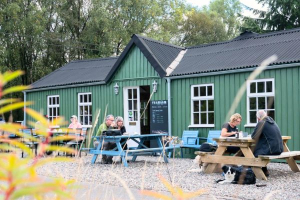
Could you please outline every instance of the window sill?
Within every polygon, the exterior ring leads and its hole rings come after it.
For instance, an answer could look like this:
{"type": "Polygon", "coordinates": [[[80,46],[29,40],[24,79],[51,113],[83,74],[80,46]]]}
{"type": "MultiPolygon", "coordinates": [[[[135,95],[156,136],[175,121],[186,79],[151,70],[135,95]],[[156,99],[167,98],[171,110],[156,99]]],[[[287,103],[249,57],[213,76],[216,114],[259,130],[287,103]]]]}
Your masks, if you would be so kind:
{"type": "Polygon", "coordinates": [[[188,128],[208,128],[206,127],[212,128],[216,126],[214,124],[210,124],[206,125],[202,124],[204,125],[189,125],[188,128]]]}
{"type": "Polygon", "coordinates": [[[244,127],[256,127],[256,124],[245,124],[244,127]]]}

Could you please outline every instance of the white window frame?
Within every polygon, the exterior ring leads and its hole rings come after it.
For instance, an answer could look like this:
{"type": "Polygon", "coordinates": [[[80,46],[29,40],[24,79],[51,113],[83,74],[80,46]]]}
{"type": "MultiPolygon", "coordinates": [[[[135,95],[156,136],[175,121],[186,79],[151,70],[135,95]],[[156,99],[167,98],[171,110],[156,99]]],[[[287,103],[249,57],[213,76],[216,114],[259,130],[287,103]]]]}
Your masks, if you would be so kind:
{"type": "MultiPolygon", "coordinates": [[[[245,124],[245,127],[255,127],[257,123],[250,123],[250,98],[257,97],[269,97],[273,96],[275,100],[275,82],[274,78],[269,78],[267,79],[259,79],[247,81],[247,124],[245,124]],[[265,89],[266,87],[266,83],[267,81],[271,81],[272,83],[272,92],[257,93],[257,83],[256,86],[256,93],[250,93],[250,87],[251,83],[264,82],[265,84],[265,89]]],[[[256,105],[256,111],[258,111],[257,105],[256,105]]],[[[275,103],[274,105],[274,112],[275,110],[275,103]]],[[[253,109],[252,111],[254,111],[253,109]]]]}
{"type": "MultiPolygon", "coordinates": [[[[210,84],[205,84],[191,85],[191,125],[188,126],[191,127],[215,127],[215,125],[213,124],[194,124],[194,120],[193,113],[194,115],[193,108],[193,101],[196,100],[206,100],[206,102],[208,102],[207,100],[214,100],[214,84],[212,83],[210,84]],[[199,93],[199,97],[194,97],[194,88],[197,87],[203,87],[206,86],[204,87],[212,86],[212,96],[207,96],[208,89],[207,91],[206,89],[206,96],[204,97],[200,97],[200,90],[199,93]]],[[[212,112],[207,110],[206,113],[210,113],[212,112]]],[[[215,110],[213,112],[215,115],[215,110]]],[[[208,110],[208,106],[207,104],[207,108],[208,110]]],[[[208,117],[207,115],[207,119],[208,121],[208,117]]]]}
{"type": "MultiPolygon", "coordinates": [[[[60,107],[60,96],[58,95],[50,95],[52,96],[47,96],[47,113],[49,121],[50,122],[54,121],[53,120],[53,117],[57,118],[60,116],[58,115],[54,116],[53,113],[53,109],[52,111],[52,115],[50,115],[49,109],[58,108],[59,111],[60,107]],[[50,98],[57,98],[58,96],[59,102],[58,104],[54,104],[50,105],[50,98]],[[52,118],[52,120],[49,119],[52,118]]],[[[59,125],[53,125],[55,126],[51,126],[54,128],[59,127],[59,125]]],[[[60,114],[60,111],[59,112],[60,114]]],[[[56,113],[57,115],[57,112],[56,113]]]]}
{"type": "MultiPolygon", "coordinates": [[[[92,109],[92,93],[90,92],[86,92],[88,93],[78,93],[78,116],[77,114],[78,118],[78,122],[80,122],[83,128],[84,127],[90,127],[88,128],[92,127],[92,124],[88,125],[84,125],[81,121],[80,119],[81,119],[80,111],[80,107],[83,106],[91,106],[92,109]],[[91,97],[90,102],[85,102],[81,103],[80,100],[80,96],[82,95],[91,95],[91,97]]],[[[93,120],[93,115],[89,113],[91,112],[88,109],[88,115],[87,113],[88,119],[91,115],[92,117],[93,120]]],[[[85,116],[85,114],[82,115],[85,116]]]]}

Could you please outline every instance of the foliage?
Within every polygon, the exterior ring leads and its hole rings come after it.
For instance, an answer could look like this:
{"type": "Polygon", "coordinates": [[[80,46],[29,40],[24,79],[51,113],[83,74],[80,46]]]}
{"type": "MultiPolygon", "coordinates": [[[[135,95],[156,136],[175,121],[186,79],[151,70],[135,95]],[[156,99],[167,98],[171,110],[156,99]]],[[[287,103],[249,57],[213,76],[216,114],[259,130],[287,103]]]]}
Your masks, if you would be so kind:
{"type": "Polygon", "coordinates": [[[140,192],[144,195],[153,197],[158,199],[169,200],[177,199],[178,200],[190,199],[196,197],[197,197],[205,193],[205,192],[204,188],[194,192],[184,192],[180,187],[172,186],[172,184],[167,181],[164,177],[160,176],[159,177],[159,178],[161,181],[170,192],[172,195],[172,197],[170,197],[164,194],[159,193],[154,191],[143,190],[140,192]]]}
{"type": "Polygon", "coordinates": [[[300,1],[296,0],[290,0],[286,1],[280,0],[257,0],[258,3],[269,9],[266,11],[251,8],[247,8],[253,11],[253,13],[259,15],[259,19],[255,19],[246,17],[244,20],[243,29],[247,28],[250,30],[261,33],[261,32],[265,32],[279,30],[283,30],[300,27],[300,1]]]}
{"type": "MultiPolygon", "coordinates": [[[[48,129],[51,125],[43,116],[31,109],[27,109],[27,113],[36,120],[40,121],[41,125],[39,130],[35,132],[39,137],[34,137],[30,135],[26,136],[20,131],[23,127],[19,124],[9,123],[0,124],[0,132],[1,130],[0,140],[0,197],[7,200],[10,199],[16,199],[21,197],[28,196],[38,199],[42,199],[49,195],[54,195],[58,199],[68,199],[73,197],[66,191],[74,181],[67,181],[62,179],[42,180],[36,173],[36,169],[50,162],[64,161],[68,161],[71,159],[51,157],[41,159],[44,154],[47,150],[57,151],[61,150],[74,153],[74,150],[66,147],[59,147],[51,145],[52,142],[65,139],[67,138],[59,138],[51,137],[50,133],[48,129]],[[9,139],[9,134],[15,134],[29,141],[39,142],[38,156],[34,156],[28,146],[20,140],[13,140],[9,139]],[[26,152],[28,156],[24,159],[20,159],[17,153],[21,151],[26,152]],[[42,136],[46,141],[41,141],[42,136]]],[[[4,89],[4,86],[22,74],[24,73],[20,71],[14,72],[6,72],[3,74],[0,73],[0,115],[8,111],[20,108],[30,104],[30,102],[22,102],[18,99],[14,99],[10,98],[6,99],[2,99],[2,97],[8,94],[30,88],[26,86],[16,86],[4,89]]],[[[64,119],[57,119],[57,121],[52,123],[63,124],[64,119]]]]}

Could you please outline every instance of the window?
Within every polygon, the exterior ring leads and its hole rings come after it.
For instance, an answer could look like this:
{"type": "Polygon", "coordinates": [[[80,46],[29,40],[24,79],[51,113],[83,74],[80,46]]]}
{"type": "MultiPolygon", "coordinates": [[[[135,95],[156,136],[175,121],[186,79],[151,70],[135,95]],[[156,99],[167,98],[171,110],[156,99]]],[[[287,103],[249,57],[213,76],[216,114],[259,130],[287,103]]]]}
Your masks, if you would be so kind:
{"type": "Polygon", "coordinates": [[[79,93],[78,96],[79,116],[79,121],[82,125],[87,127],[92,125],[92,97],[91,93],[79,93]]]}
{"type": "Polygon", "coordinates": [[[48,117],[50,122],[51,122],[55,119],[59,117],[59,96],[57,95],[53,96],[48,96],[48,103],[47,101],[48,107],[48,117]]]}
{"type": "Polygon", "coordinates": [[[191,88],[191,108],[192,118],[191,123],[192,121],[192,126],[205,127],[212,127],[214,124],[214,89],[213,84],[206,84],[204,85],[192,85],[191,88]]]}
{"type": "Polygon", "coordinates": [[[275,119],[275,109],[274,105],[275,105],[274,99],[275,101],[274,84],[274,79],[261,79],[259,80],[248,81],[247,84],[247,123],[250,125],[254,125],[257,123],[256,112],[259,110],[265,110],[269,116],[275,119]]]}

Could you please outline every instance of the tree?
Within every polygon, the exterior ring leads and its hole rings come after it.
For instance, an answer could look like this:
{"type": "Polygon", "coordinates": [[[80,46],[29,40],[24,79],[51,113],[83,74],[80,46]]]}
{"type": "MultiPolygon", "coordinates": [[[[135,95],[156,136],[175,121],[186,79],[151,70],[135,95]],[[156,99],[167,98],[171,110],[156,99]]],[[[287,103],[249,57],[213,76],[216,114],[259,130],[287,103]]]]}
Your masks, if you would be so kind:
{"type": "Polygon", "coordinates": [[[258,9],[248,8],[253,11],[254,14],[258,14],[260,18],[261,19],[252,19],[252,22],[248,18],[248,22],[246,18],[246,25],[250,25],[251,28],[256,28],[252,26],[251,27],[251,23],[256,22],[263,30],[262,32],[267,31],[282,30],[300,27],[300,1],[298,0],[257,0],[258,3],[264,5],[262,6],[268,7],[268,11],[256,10],[258,9]]]}

